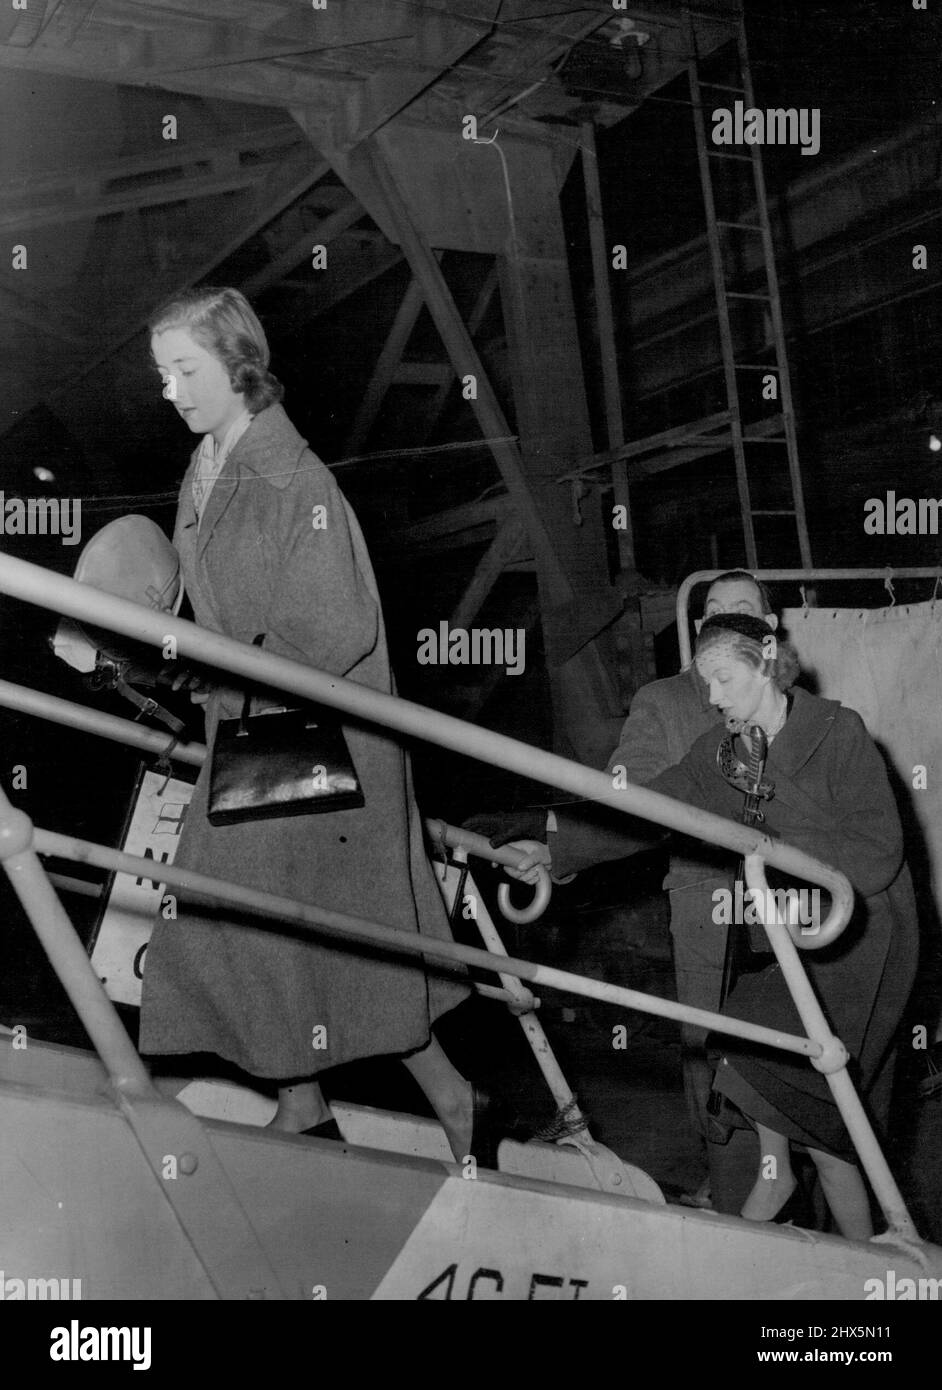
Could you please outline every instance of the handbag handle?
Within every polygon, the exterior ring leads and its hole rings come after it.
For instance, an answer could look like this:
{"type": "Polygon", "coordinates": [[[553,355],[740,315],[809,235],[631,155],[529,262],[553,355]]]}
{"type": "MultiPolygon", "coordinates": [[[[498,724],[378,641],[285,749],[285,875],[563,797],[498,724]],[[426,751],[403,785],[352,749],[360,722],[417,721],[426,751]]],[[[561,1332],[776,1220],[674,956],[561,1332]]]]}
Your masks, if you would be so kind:
{"type": "MultiPolygon", "coordinates": [[[[239,735],[247,735],[249,732],[247,725],[252,696],[247,687],[245,694],[239,724],[239,735]]],[[[252,645],[261,648],[266,635],[264,632],[256,635],[252,641],[252,645]]]]}

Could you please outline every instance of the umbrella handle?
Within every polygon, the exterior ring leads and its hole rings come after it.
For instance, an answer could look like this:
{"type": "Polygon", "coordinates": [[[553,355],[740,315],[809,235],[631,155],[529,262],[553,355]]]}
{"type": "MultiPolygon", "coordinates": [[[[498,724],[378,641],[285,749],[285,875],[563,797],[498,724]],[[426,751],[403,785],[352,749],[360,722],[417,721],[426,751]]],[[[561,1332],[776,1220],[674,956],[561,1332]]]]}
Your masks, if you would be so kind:
{"type": "Polygon", "coordinates": [[[517,925],[527,925],[537,920],[545,911],[550,901],[552,890],[552,883],[548,870],[542,865],[538,865],[538,877],[533,898],[530,904],[524,908],[516,908],[510,900],[510,885],[504,881],[499,885],[497,897],[499,910],[505,919],[517,925]]]}

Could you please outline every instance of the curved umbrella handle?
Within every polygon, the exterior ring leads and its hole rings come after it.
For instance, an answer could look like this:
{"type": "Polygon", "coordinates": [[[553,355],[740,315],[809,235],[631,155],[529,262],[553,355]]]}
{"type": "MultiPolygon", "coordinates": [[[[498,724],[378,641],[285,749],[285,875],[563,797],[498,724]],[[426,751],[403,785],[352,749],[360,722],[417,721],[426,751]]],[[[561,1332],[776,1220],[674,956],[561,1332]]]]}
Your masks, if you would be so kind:
{"type": "MultiPolygon", "coordinates": [[[[432,841],[510,867],[517,867],[524,855],[509,845],[494,848],[486,837],[475,832],[449,825],[442,821],[430,818],[425,821],[426,830],[432,841]]],[[[548,870],[540,864],[538,881],[532,902],[525,908],[517,908],[509,901],[510,885],[502,882],[498,890],[498,904],[503,917],[519,926],[532,923],[544,913],[551,897],[552,883],[548,870]]]]}
{"type": "Polygon", "coordinates": [[[498,889],[497,899],[500,912],[506,919],[515,924],[524,925],[534,922],[544,913],[550,901],[552,892],[552,880],[545,866],[538,865],[538,878],[533,899],[527,907],[521,909],[514,906],[510,899],[510,885],[505,882],[501,883],[498,889]]]}

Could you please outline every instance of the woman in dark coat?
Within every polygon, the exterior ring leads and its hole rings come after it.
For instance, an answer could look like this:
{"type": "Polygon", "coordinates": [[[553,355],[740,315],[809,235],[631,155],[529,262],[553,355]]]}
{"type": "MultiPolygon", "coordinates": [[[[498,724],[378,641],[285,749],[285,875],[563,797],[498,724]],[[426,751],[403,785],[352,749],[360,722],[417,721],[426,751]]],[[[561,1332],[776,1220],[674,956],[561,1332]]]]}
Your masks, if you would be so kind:
{"type": "MultiPolygon", "coordinates": [[[[902,829],[883,761],[856,712],[796,688],[785,696],[799,669],[788,644],[778,641],[774,660],[762,659],[769,633],[747,617],[729,615],[705,622],[698,639],[696,661],[713,703],[725,717],[727,733],[749,747],[742,730],[758,723],[771,742],[764,775],[775,786],[772,799],[763,803],[766,832],[837,867],[847,876],[856,892],[856,909],[844,933],[830,948],[802,954],[802,961],[832,1027],[853,1058],[852,1074],[864,1097],[883,1069],[915,977],[918,941],[914,895],[903,853],[902,829]]],[[[741,1215],[756,1220],[773,1220],[796,1188],[789,1156],[792,1141],[804,1145],[813,1159],[838,1228],[849,1238],[865,1239],[872,1235],[869,1200],[846,1130],[823,1075],[802,1058],[735,1040],[721,1039],[724,1052],[713,1084],[753,1122],[760,1140],[761,1171],[741,1215]]],[[[716,753],[725,734],[721,728],[702,737],[683,761],[650,784],[653,789],[738,820],[744,794],[720,776],[716,753]]],[[[772,1028],[804,1035],[804,1029],[776,961],[759,970],[742,973],[723,1012],[772,1028]]]]}
{"type": "MultiPolygon", "coordinates": [[[[268,371],[268,347],[259,320],[238,290],[193,291],[165,307],[151,324],[153,358],[165,381],[164,393],[194,433],[204,436],[183,481],[174,537],[197,624],[246,643],[264,632],[264,649],[388,693],[394,690],[375,579],[359,525],[327,468],[308,448],[280,406],[281,387],[268,371]]],[[[175,921],[158,920],[146,955],[140,1045],[148,1053],[214,1052],[254,1075],[280,1083],[275,1127],[298,1133],[330,1124],[315,1073],[359,1057],[399,1054],[430,1098],[458,1158],[470,1152],[474,1093],[430,1034],[431,1023],[468,994],[463,976],[427,970],[420,958],[364,951],[309,934],[288,934],[184,902],[175,921]]],[[[206,817],[209,762],[202,768],[181,835],[176,865],[410,931],[450,940],[447,916],[424,849],[408,758],[378,727],[343,726],[366,800],[363,808],[213,828],[206,817]]],[[[218,720],[240,714],[244,690],[217,686],[208,697],[205,730],[211,747],[218,720]]],[[[253,711],[283,704],[284,697],[268,690],[253,705],[253,711]]]]}
{"type": "MultiPolygon", "coordinates": [[[[842,870],[856,891],[856,909],[843,934],[829,948],[801,953],[803,963],[832,1028],[848,1049],[854,1081],[865,1098],[877,1078],[885,1079],[897,1029],[915,977],[918,944],[915,900],[903,852],[902,829],[883,761],[856,712],[792,687],[799,668],[789,644],[775,641],[764,624],[746,615],[721,615],[704,622],[697,641],[696,666],[726,724],[703,734],[683,760],[648,784],[650,788],[738,822],[743,814],[743,792],[722,776],[717,756],[724,739],[732,738],[732,754],[746,761],[749,745],[741,731],[758,723],[770,742],[764,777],[775,786],[773,798],[763,802],[764,831],[842,870]]],[[[760,1174],[740,1213],[749,1220],[772,1220],[780,1213],[797,1185],[790,1162],[790,1143],[805,1145],[815,1163],[838,1229],[848,1238],[865,1239],[873,1234],[868,1195],[847,1133],[824,1077],[804,1058],[726,1038],[715,1039],[724,1052],[713,1083],[753,1124],[760,1140],[760,1174]]],[[[805,1031],[776,962],[741,974],[723,1010],[728,1015],[801,1036],[805,1031]]],[[[630,851],[628,841],[593,844],[599,832],[568,809],[548,847],[517,842],[531,852],[517,873],[527,875],[541,861],[560,876],[630,851]]]]}

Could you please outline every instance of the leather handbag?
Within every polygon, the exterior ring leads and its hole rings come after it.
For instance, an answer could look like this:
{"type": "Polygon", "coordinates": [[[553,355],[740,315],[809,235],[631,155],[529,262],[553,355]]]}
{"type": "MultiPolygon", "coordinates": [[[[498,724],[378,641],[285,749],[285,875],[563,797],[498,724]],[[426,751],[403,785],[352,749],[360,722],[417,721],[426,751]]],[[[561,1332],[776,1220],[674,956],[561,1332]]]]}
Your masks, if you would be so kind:
{"type": "MultiPolygon", "coordinates": [[[[240,718],[219,721],[212,752],[207,817],[211,825],[220,826],[358,808],[365,804],[362,788],[337,716],[332,711],[312,705],[302,709],[276,709],[249,717],[250,696],[247,692],[240,718]]],[[[261,645],[264,633],[253,644],[261,645]]]]}

